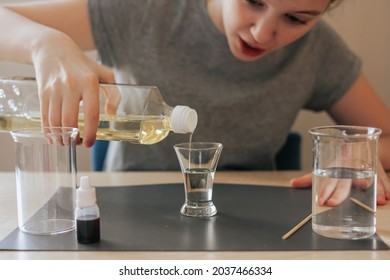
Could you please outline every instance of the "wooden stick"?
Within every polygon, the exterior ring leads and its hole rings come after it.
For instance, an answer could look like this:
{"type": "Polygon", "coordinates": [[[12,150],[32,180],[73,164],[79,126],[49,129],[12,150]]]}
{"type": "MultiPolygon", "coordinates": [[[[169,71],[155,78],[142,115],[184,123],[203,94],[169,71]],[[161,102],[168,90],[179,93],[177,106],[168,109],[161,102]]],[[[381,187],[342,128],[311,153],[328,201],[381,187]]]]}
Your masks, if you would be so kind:
{"type": "Polygon", "coordinates": [[[288,238],[293,234],[312,218],[312,214],[309,215],[303,220],[288,232],[284,235],[282,237],[283,240],[286,240],[288,238]]]}
{"type": "MultiPolygon", "coordinates": [[[[283,241],[287,239],[298,230],[312,218],[312,214],[310,214],[303,220],[288,232],[284,235],[282,237],[283,241]]],[[[375,215],[376,214],[374,210],[365,204],[360,201],[356,199],[351,197],[350,200],[359,206],[366,210],[375,215]]]]}
{"type": "Polygon", "coordinates": [[[350,200],[359,206],[363,208],[371,213],[375,215],[376,214],[374,210],[365,204],[360,201],[356,199],[351,197],[350,200]]]}

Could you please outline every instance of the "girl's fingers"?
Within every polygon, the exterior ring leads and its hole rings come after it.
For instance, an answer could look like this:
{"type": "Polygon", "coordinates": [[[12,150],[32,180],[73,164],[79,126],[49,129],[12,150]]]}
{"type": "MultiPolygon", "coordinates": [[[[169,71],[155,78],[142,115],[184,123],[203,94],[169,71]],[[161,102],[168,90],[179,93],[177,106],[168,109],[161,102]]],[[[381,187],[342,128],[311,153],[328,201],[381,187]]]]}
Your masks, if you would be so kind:
{"type": "Polygon", "coordinates": [[[312,184],[312,174],[310,173],[308,174],[306,174],[300,177],[295,178],[291,179],[290,184],[292,187],[297,188],[306,188],[311,186],[312,184]]]}
{"type": "Polygon", "coordinates": [[[86,147],[91,147],[95,141],[96,137],[96,134],[99,122],[99,84],[96,80],[96,82],[91,82],[83,93],[84,125],[83,138],[83,142],[86,147]]]}
{"type": "Polygon", "coordinates": [[[335,187],[334,187],[332,192],[328,197],[327,201],[326,202],[327,206],[333,207],[339,205],[348,198],[351,190],[352,184],[352,180],[350,179],[334,179],[335,181],[335,187]]]}
{"type": "Polygon", "coordinates": [[[382,205],[386,204],[386,200],[390,200],[390,181],[388,177],[381,164],[378,164],[378,173],[377,192],[377,203],[378,205],[382,205]]]}

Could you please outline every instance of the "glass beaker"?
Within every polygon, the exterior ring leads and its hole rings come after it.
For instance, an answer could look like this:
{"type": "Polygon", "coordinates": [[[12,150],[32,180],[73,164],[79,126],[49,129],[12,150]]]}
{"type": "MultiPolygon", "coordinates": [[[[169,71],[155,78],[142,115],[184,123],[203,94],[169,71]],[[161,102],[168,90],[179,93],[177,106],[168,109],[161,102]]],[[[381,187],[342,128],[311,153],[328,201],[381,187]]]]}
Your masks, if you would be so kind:
{"type": "Polygon", "coordinates": [[[77,128],[54,127],[46,127],[42,128],[27,128],[11,132],[14,142],[16,157],[15,165],[17,193],[18,221],[20,230],[26,233],[41,235],[48,235],[57,234],[73,230],[75,226],[74,218],[75,202],[75,194],[77,181],[76,166],[76,139],[78,132],[77,128]]]}
{"type": "Polygon", "coordinates": [[[359,239],[368,237],[374,234],[376,230],[376,200],[377,178],[378,142],[381,130],[377,128],[354,126],[335,125],[331,126],[317,127],[309,130],[313,140],[313,171],[312,208],[312,227],[315,232],[326,237],[345,239],[359,239]]]}

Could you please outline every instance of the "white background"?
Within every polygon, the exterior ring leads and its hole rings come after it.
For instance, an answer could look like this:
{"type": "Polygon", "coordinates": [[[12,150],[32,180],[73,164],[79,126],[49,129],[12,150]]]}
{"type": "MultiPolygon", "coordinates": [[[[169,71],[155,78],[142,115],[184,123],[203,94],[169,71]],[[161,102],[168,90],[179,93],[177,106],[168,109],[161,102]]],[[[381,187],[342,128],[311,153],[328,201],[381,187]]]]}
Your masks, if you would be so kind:
{"type": "Polygon", "coordinates": [[[105,261],[101,260],[78,261],[66,260],[57,261],[51,260],[19,260],[15,261],[3,261],[0,263],[1,275],[7,275],[4,279],[31,279],[50,280],[54,279],[59,280],[77,279],[112,280],[121,279],[170,280],[179,279],[210,280],[216,279],[233,280],[257,280],[261,279],[268,280],[286,280],[290,279],[309,280],[334,280],[343,279],[364,280],[376,277],[379,279],[386,279],[388,272],[385,268],[389,266],[390,261],[386,260],[369,261],[363,260],[308,260],[195,260],[109,260],[105,261]],[[205,274],[194,276],[188,276],[180,275],[174,276],[138,275],[120,275],[120,269],[125,267],[130,268],[154,269],[160,267],[164,269],[171,269],[175,267],[181,271],[185,269],[201,269],[205,274]],[[271,267],[272,274],[258,275],[241,274],[227,275],[213,275],[214,267],[224,269],[228,267],[240,267],[242,271],[264,266],[265,267],[271,267]]]}

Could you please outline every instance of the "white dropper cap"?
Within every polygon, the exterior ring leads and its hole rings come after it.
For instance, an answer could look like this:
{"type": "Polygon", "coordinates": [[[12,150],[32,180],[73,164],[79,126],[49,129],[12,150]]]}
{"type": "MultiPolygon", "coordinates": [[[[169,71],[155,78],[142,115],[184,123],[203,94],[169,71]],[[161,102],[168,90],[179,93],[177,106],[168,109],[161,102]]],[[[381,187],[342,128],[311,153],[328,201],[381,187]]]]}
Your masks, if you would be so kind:
{"type": "Polygon", "coordinates": [[[197,125],[198,119],[198,118],[197,114],[195,110],[190,108],[187,106],[179,106],[181,105],[174,107],[170,117],[172,131],[176,133],[193,133],[197,125]]]}
{"type": "Polygon", "coordinates": [[[77,194],[76,203],[77,207],[82,208],[90,207],[96,204],[96,192],[95,188],[91,187],[90,183],[89,178],[88,176],[83,176],[81,177],[80,178],[80,186],[77,190],[77,194]]]}

